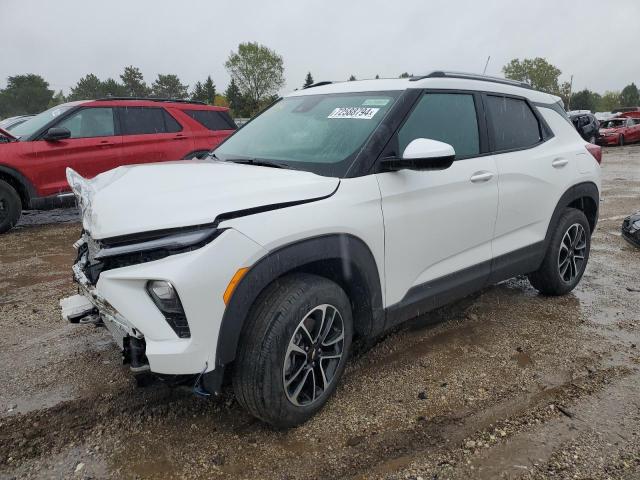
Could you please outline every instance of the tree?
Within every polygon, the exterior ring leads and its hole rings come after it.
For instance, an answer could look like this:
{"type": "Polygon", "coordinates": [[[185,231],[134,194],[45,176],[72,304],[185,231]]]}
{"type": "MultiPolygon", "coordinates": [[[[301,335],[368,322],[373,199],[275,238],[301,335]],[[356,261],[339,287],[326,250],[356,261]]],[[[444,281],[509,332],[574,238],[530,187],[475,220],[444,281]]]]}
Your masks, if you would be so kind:
{"type": "Polygon", "coordinates": [[[216,87],[210,75],[209,75],[203,85],[205,102],[208,104],[212,105],[215,103],[216,91],[216,87]]]}
{"type": "Polygon", "coordinates": [[[160,98],[185,99],[188,97],[188,85],[183,85],[176,74],[158,74],[157,78],[152,85],[152,92],[153,96],[160,98]]]}
{"type": "Polygon", "coordinates": [[[191,96],[191,100],[201,102],[206,102],[206,96],[204,90],[203,84],[199,81],[197,81],[194,85],[194,87],[191,96]]]}
{"type": "Polygon", "coordinates": [[[47,107],[50,108],[55,106],[66,102],[66,99],[64,95],[62,90],[61,90],[52,97],[52,98],[49,102],[47,107]]]}
{"type": "Polygon", "coordinates": [[[572,94],[571,97],[570,108],[573,110],[588,110],[592,112],[598,111],[599,103],[601,99],[600,95],[587,89],[572,94]]]}
{"type": "Polygon", "coordinates": [[[144,81],[143,76],[138,67],[128,66],[124,68],[124,73],[119,76],[126,90],[126,96],[137,97],[147,97],[150,93],[150,89],[144,81]]]}
{"type": "Polygon", "coordinates": [[[100,87],[100,97],[124,97],[128,96],[128,91],[126,86],[117,82],[116,80],[110,78],[105,81],[101,82],[100,87]]]}
{"type": "Polygon", "coordinates": [[[49,89],[49,84],[41,76],[32,74],[11,76],[7,78],[7,85],[5,89],[0,92],[0,117],[24,114],[36,114],[46,109],[53,96],[54,91],[49,89]]]}
{"type": "Polygon", "coordinates": [[[230,82],[225,92],[225,96],[230,108],[235,116],[240,116],[245,115],[243,111],[245,106],[240,90],[233,77],[232,77],[230,82]]]}
{"type": "Polygon", "coordinates": [[[640,92],[634,82],[626,86],[622,91],[620,96],[620,100],[621,106],[626,107],[635,107],[640,106],[640,92]]]}
{"type": "Polygon", "coordinates": [[[561,93],[561,87],[559,81],[559,76],[563,72],[543,58],[538,57],[534,59],[514,59],[502,68],[502,70],[506,78],[529,83],[534,89],[557,95],[561,93]]]}
{"type": "Polygon", "coordinates": [[[378,74],[376,74],[375,79],[379,79],[380,78],[378,74]]]}
{"type": "Polygon", "coordinates": [[[355,76],[353,75],[351,75],[348,80],[349,81],[353,81],[357,80],[355,76]]]}
{"type": "Polygon", "coordinates": [[[71,92],[69,96],[69,101],[82,100],[86,100],[100,98],[102,95],[102,83],[96,75],[92,74],[87,74],[78,81],[75,86],[71,88],[71,92]]]}
{"type": "Polygon", "coordinates": [[[411,76],[408,72],[404,72],[398,77],[401,78],[410,78],[411,76]]]}
{"type": "Polygon", "coordinates": [[[312,85],[314,82],[313,78],[310,72],[308,72],[308,74],[306,76],[305,81],[303,85],[303,88],[306,88],[312,85]]]}
{"type": "Polygon", "coordinates": [[[604,112],[610,112],[613,110],[621,107],[621,96],[620,92],[614,91],[606,91],[602,97],[597,110],[604,112]]]}
{"type": "Polygon", "coordinates": [[[267,47],[257,43],[249,42],[238,45],[238,52],[232,52],[224,65],[242,94],[248,100],[252,113],[257,110],[262,100],[271,95],[275,94],[284,84],[284,69],[282,57],[267,47]]]}

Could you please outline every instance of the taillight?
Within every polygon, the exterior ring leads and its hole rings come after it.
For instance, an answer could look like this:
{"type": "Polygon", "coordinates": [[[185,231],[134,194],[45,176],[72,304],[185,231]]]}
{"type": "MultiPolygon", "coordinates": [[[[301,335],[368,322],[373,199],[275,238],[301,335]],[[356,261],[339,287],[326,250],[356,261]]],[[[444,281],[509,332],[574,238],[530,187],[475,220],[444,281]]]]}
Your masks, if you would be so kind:
{"type": "Polygon", "coordinates": [[[588,151],[594,158],[598,163],[599,164],[601,164],[602,158],[602,149],[599,145],[589,144],[585,146],[588,151]]]}

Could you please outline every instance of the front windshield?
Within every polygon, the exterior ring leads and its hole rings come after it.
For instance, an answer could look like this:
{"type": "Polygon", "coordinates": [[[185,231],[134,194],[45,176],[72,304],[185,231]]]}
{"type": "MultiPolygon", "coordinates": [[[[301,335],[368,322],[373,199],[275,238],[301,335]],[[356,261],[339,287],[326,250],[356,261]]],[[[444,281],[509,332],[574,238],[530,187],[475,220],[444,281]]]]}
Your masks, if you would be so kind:
{"type": "Polygon", "coordinates": [[[357,153],[385,116],[400,92],[366,92],[333,94],[296,96],[283,99],[239,130],[215,151],[215,156],[222,160],[248,160],[276,162],[290,168],[304,170],[327,176],[341,176],[345,174],[357,153]]]}
{"type": "Polygon", "coordinates": [[[617,120],[610,120],[601,122],[600,127],[600,128],[604,129],[617,128],[623,127],[625,123],[625,120],[621,120],[619,119],[617,120]]]}
{"type": "Polygon", "coordinates": [[[28,137],[37,131],[52,120],[71,108],[73,106],[56,106],[41,113],[29,119],[23,123],[18,125],[10,131],[14,137],[22,138],[28,137]]]}

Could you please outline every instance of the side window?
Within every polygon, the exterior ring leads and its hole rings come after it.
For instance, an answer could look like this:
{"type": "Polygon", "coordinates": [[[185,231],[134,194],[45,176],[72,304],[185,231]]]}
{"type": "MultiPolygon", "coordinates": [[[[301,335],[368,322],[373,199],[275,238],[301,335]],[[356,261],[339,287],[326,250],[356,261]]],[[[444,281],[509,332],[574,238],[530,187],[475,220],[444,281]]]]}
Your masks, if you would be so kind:
{"type": "Polygon", "coordinates": [[[539,122],[529,106],[524,100],[507,97],[487,95],[487,110],[490,120],[494,143],[494,150],[499,151],[526,148],[533,146],[540,142],[542,138],[539,122]]]}
{"type": "Polygon", "coordinates": [[[172,117],[162,108],[140,107],[124,107],[120,109],[120,119],[122,134],[129,135],[170,133],[178,131],[182,129],[176,120],[172,117]]]}
{"type": "Polygon", "coordinates": [[[208,129],[213,131],[220,130],[228,130],[237,128],[233,120],[226,111],[202,110],[184,110],[184,112],[199,123],[208,129]]]}
{"type": "Polygon", "coordinates": [[[56,125],[57,127],[66,128],[71,132],[71,138],[82,138],[114,136],[114,121],[112,108],[84,108],[73,114],[56,125]]]}
{"type": "Polygon", "coordinates": [[[419,101],[398,133],[398,154],[400,155],[411,141],[417,138],[426,138],[444,142],[453,146],[457,157],[463,157],[477,155],[480,151],[479,132],[474,98],[472,94],[444,93],[426,93],[419,101]]]}
{"type": "Polygon", "coordinates": [[[166,129],[166,133],[174,133],[182,131],[182,126],[175,119],[170,113],[163,109],[162,109],[164,113],[164,117],[166,129]]]}

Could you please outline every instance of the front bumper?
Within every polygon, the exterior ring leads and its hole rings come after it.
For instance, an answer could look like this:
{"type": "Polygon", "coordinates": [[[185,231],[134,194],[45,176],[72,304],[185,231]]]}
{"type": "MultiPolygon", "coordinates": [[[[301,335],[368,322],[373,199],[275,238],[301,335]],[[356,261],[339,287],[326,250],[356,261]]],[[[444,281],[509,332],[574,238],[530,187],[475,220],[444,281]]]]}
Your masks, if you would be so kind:
{"type": "Polygon", "coordinates": [[[117,344],[123,348],[128,339],[134,338],[145,342],[145,353],[151,372],[169,375],[188,375],[211,371],[218,367],[215,363],[218,335],[225,307],[223,294],[230,280],[239,268],[250,266],[266,253],[260,245],[236,230],[228,229],[212,242],[194,251],[173,255],[159,260],[103,271],[95,285],[90,283],[83,271],[85,255],[73,266],[73,273],[81,295],[95,308],[99,317],[112,334],[117,344]],[[147,293],[146,285],[149,280],[164,280],[172,283],[180,297],[191,332],[191,338],[179,338],[147,293]]]}

